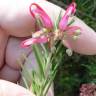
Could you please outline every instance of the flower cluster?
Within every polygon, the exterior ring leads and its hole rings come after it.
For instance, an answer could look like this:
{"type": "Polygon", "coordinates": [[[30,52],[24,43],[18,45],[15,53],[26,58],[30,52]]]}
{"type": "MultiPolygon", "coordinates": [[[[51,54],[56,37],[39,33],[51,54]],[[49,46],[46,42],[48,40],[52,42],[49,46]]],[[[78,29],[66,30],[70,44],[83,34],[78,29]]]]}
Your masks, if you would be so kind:
{"type": "MultiPolygon", "coordinates": [[[[27,47],[33,44],[43,43],[47,43],[48,41],[52,46],[56,40],[61,40],[63,42],[65,40],[66,36],[70,36],[74,39],[77,39],[80,34],[81,34],[81,30],[80,27],[76,26],[71,26],[69,23],[69,18],[73,16],[75,14],[76,10],[76,6],[75,2],[74,2],[70,4],[65,13],[63,17],[60,19],[56,29],[54,29],[54,25],[51,19],[47,14],[38,4],[34,3],[31,4],[29,8],[30,10],[31,15],[37,20],[38,20],[43,23],[41,24],[42,26],[39,31],[36,32],[32,34],[32,38],[26,40],[21,43],[21,46],[26,47],[27,47]]],[[[68,48],[71,46],[67,46],[68,48]]]]}

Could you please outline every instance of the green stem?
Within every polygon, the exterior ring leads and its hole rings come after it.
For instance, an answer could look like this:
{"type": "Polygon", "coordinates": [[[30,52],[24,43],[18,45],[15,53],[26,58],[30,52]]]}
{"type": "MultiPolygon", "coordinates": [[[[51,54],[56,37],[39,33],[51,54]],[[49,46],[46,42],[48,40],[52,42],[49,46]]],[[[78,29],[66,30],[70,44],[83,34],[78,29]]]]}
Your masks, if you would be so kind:
{"type": "Polygon", "coordinates": [[[42,56],[43,56],[40,49],[38,47],[40,46],[34,45],[33,44],[33,48],[37,62],[40,73],[43,77],[44,79],[45,76],[43,68],[43,60],[42,56]]]}

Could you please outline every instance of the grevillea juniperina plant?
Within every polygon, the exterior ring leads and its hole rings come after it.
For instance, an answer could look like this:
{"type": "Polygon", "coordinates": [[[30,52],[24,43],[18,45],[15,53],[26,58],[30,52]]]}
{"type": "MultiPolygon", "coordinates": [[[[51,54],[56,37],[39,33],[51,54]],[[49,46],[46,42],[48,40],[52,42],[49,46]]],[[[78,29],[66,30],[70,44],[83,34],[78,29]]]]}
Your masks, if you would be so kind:
{"type": "Polygon", "coordinates": [[[24,41],[23,43],[22,41],[22,47],[26,47],[36,43],[46,43],[52,41],[58,40],[62,40],[62,41],[66,39],[65,37],[69,35],[72,36],[73,39],[79,38],[78,37],[81,33],[81,28],[77,26],[70,26],[72,25],[68,24],[69,18],[73,16],[75,14],[76,8],[76,4],[74,3],[71,4],[67,9],[64,15],[61,19],[61,21],[60,19],[55,29],[54,27],[56,26],[54,25],[53,24],[53,23],[50,18],[47,14],[38,4],[34,3],[32,3],[30,7],[30,12],[32,16],[36,19],[39,19],[41,22],[42,23],[41,26],[40,30],[32,34],[32,38],[29,39],[24,41]]]}
{"type": "MultiPolygon", "coordinates": [[[[33,70],[30,72],[28,72],[30,81],[29,90],[31,90],[37,96],[46,96],[51,85],[55,77],[57,70],[58,66],[62,59],[62,56],[59,53],[60,53],[61,48],[61,44],[65,44],[69,50],[70,49],[71,49],[70,44],[67,42],[65,43],[67,37],[71,37],[72,39],[77,40],[79,36],[81,33],[81,28],[78,26],[76,26],[72,25],[73,21],[74,21],[72,18],[71,22],[69,19],[74,16],[74,15],[76,11],[76,4],[77,3],[73,2],[68,7],[64,15],[62,17],[61,15],[62,11],[61,11],[57,21],[56,20],[54,24],[51,19],[47,14],[38,4],[34,3],[31,4],[29,8],[30,13],[34,18],[36,21],[36,27],[37,25],[39,30],[33,33],[32,34],[32,38],[30,38],[22,42],[21,45],[23,47],[28,47],[32,45],[32,48],[35,55],[37,61],[38,67],[39,70],[33,70]],[[58,58],[59,54],[60,55],[61,57],[58,58]],[[61,60],[58,60],[59,59],[61,60]],[[32,74],[29,74],[30,73],[32,74]]],[[[24,81],[28,83],[25,77],[24,81]]],[[[68,51],[67,51],[70,56],[70,50],[68,51]]],[[[25,68],[24,70],[26,71],[25,68]]]]}

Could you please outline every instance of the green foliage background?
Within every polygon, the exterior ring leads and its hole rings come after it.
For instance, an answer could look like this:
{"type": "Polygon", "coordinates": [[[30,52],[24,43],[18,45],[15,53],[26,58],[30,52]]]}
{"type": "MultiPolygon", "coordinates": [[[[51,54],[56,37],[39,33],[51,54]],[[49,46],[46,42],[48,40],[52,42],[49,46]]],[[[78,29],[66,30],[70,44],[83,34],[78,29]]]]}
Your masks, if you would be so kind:
{"type": "MultiPolygon", "coordinates": [[[[88,56],[80,55],[76,53],[73,53],[75,54],[71,57],[68,57],[65,53],[63,57],[64,58],[59,68],[59,70],[55,79],[55,84],[54,82],[55,90],[55,96],[79,96],[79,90],[80,86],[84,83],[96,83],[96,56],[88,56]]],[[[77,6],[77,11],[76,15],[84,21],[91,27],[96,31],[96,0],[76,0],[77,6]]],[[[73,1],[71,0],[48,0],[55,4],[61,6],[62,8],[66,8],[67,5],[71,2],[73,1]]],[[[66,49],[64,47],[64,53],[66,49]]]]}

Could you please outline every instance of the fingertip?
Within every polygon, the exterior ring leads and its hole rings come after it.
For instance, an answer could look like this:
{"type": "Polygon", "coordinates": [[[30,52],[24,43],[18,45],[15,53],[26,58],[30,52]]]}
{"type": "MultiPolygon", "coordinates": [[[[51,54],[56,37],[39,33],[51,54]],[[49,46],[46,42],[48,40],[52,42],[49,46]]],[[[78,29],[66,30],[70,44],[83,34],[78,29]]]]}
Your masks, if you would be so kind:
{"type": "Polygon", "coordinates": [[[0,96],[35,96],[35,95],[31,93],[31,92],[24,88],[18,85],[4,80],[0,80],[0,96]]]}
{"type": "Polygon", "coordinates": [[[73,39],[69,37],[67,40],[67,41],[70,45],[73,50],[78,53],[86,55],[95,55],[96,53],[96,35],[95,31],[86,24],[81,20],[76,17],[75,18],[75,22],[72,24],[78,26],[83,30],[81,30],[81,34],[77,40],[73,40],[73,39]]]}

